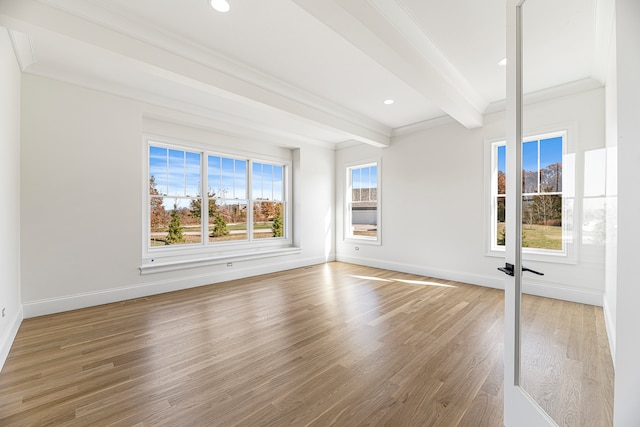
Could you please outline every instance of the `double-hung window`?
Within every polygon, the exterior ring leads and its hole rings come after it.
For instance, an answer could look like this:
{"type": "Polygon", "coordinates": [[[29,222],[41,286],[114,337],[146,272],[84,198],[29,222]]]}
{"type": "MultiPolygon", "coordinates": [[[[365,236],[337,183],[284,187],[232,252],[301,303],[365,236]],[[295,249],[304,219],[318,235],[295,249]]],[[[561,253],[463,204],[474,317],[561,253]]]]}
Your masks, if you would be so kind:
{"type": "Polygon", "coordinates": [[[379,166],[377,161],[373,163],[362,164],[345,168],[347,173],[346,180],[347,184],[346,192],[347,196],[346,223],[346,238],[359,240],[365,242],[380,243],[380,231],[379,166]]]}
{"type": "Polygon", "coordinates": [[[187,148],[150,141],[148,147],[148,208],[146,214],[146,253],[151,256],[173,251],[200,248],[211,253],[223,248],[226,254],[231,249],[238,251],[290,243],[288,193],[288,174],[289,164],[285,161],[264,160],[243,156],[187,148]]]}
{"type": "MultiPolygon", "coordinates": [[[[563,191],[563,160],[566,143],[566,131],[524,138],[522,145],[522,175],[523,181],[522,196],[523,252],[553,255],[566,255],[566,209],[563,191]]],[[[491,251],[504,251],[505,239],[506,175],[506,147],[504,141],[491,143],[491,169],[492,173],[491,188],[491,251]]]]}

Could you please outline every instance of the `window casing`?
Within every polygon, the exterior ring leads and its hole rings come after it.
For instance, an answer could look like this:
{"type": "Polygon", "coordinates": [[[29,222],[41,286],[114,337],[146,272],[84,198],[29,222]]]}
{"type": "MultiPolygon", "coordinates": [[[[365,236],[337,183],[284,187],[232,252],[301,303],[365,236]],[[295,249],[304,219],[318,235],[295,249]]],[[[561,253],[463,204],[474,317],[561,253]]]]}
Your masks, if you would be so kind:
{"type": "MultiPolygon", "coordinates": [[[[573,222],[571,216],[573,201],[566,193],[565,189],[573,180],[571,168],[567,168],[567,161],[574,158],[567,155],[567,131],[557,131],[524,138],[522,151],[523,179],[522,199],[523,243],[523,253],[528,259],[549,260],[560,257],[567,257],[572,239],[569,225],[573,222]]],[[[490,210],[489,255],[504,255],[506,183],[506,150],[505,141],[490,142],[490,210]]]]}
{"type": "Polygon", "coordinates": [[[345,239],[367,243],[380,244],[380,217],[380,171],[379,162],[370,162],[370,163],[354,165],[346,168],[346,180],[345,239]]]}
{"type": "Polygon", "coordinates": [[[145,145],[147,152],[146,191],[144,217],[143,267],[147,264],[172,262],[183,263],[195,259],[229,259],[241,257],[247,253],[255,254],[257,249],[262,253],[290,247],[292,242],[290,197],[291,159],[278,159],[267,156],[258,157],[213,151],[204,148],[164,142],[154,139],[148,139],[145,145]]]}

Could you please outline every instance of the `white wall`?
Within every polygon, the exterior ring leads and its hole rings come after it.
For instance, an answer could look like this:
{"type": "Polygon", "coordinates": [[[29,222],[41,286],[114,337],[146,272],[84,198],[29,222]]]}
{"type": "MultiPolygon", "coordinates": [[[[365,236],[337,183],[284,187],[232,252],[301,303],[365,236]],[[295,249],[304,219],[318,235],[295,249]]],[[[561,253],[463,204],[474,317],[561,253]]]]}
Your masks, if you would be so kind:
{"type": "MultiPolygon", "coordinates": [[[[485,216],[484,151],[485,141],[505,137],[504,112],[485,115],[485,125],[478,129],[467,129],[454,122],[395,139],[391,147],[379,150],[364,146],[346,148],[337,153],[336,169],[337,195],[337,259],[494,287],[503,287],[504,279],[496,268],[504,264],[503,259],[485,256],[485,216]],[[377,155],[381,157],[382,246],[346,243],[343,238],[343,220],[341,214],[344,196],[344,164],[377,155]]],[[[581,200],[585,153],[605,147],[604,112],[604,89],[597,89],[528,106],[525,110],[525,134],[569,126],[573,128],[573,143],[576,148],[576,207],[579,211],[576,219],[580,222],[582,205],[581,200]]],[[[546,275],[539,279],[526,278],[529,292],[601,305],[604,288],[604,239],[582,239],[578,222],[577,264],[568,264],[527,262],[527,266],[544,271],[546,275]]]]}
{"type": "Polygon", "coordinates": [[[22,311],[20,303],[20,96],[21,74],[7,31],[4,27],[0,27],[0,192],[2,199],[0,211],[0,224],[2,224],[2,237],[0,241],[0,370],[5,361],[18,328],[22,320],[22,311]]]}
{"type": "MultiPolygon", "coordinates": [[[[270,151],[282,149],[261,145],[260,141],[244,141],[182,124],[161,126],[142,117],[150,111],[157,115],[158,108],[120,97],[26,74],[22,83],[22,298],[26,317],[98,304],[322,262],[334,258],[334,231],[332,203],[334,196],[334,151],[316,146],[304,146],[294,153],[299,159],[299,179],[294,183],[300,195],[297,205],[300,235],[294,237],[303,250],[301,254],[234,263],[231,268],[224,264],[141,276],[139,270],[142,254],[143,132],[167,132],[165,136],[203,142],[222,140],[238,149],[270,151]]],[[[179,121],[184,123],[186,115],[173,112],[179,121]]],[[[162,109],[162,114],[171,116],[171,111],[162,109]]],[[[193,119],[200,124],[203,118],[193,119]]]]}
{"type": "Polygon", "coordinates": [[[638,221],[640,209],[640,192],[638,174],[640,163],[640,75],[640,3],[636,0],[616,0],[617,97],[618,173],[618,243],[617,250],[616,333],[614,425],[621,427],[640,425],[640,407],[638,399],[640,392],[640,334],[638,330],[640,323],[640,275],[638,271],[640,232],[638,221]]]}

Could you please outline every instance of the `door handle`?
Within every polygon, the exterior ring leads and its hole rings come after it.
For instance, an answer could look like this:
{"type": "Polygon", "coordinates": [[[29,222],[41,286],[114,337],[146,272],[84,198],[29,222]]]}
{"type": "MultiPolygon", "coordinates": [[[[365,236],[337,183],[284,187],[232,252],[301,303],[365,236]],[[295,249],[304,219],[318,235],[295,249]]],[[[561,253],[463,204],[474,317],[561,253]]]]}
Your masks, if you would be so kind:
{"type": "Polygon", "coordinates": [[[543,276],[544,274],[544,273],[527,268],[523,266],[522,269],[523,272],[527,272],[526,271],[533,273],[537,275],[543,276]]]}
{"type": "MultiPolygon", "coordinates": [[[[505,267],[499,268],[497,269],[499,270],[510,276],[514,276],[514,265],[509,263],[505,263],[505,267]]],[[[525,272],[527,271],[533,273],[537,275],[543,276],[545,274],[525,267],[522,267],[522,271],[525,272]]]]}
{"type": "Polygon", "coordinates": [[[514,276],[514,265],[509,263],[505,263],[505,267],[499,268],[497,269],[499,270],[510,276],[514,276]]]}

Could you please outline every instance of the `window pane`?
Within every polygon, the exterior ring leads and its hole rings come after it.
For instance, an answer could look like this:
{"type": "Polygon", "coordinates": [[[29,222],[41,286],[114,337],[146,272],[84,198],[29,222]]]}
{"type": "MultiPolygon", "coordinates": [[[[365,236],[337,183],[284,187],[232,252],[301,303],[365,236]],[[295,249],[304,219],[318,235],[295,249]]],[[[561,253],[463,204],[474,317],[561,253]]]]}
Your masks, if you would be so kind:
{"type": "Polygon", "coordinates": [[[522,152],[523,183],[523,193],[538,193],[538,141],[532,141],[523,143],[522,152]]]}
{"type": "Polygon", "coordinates": [[[219,197],[221,193],[221,158],[217,156],[208,156],[208,189],[210,197],[219,197]]]}
{"type": "Polygon", "coordinates": [[[201,199],[172,198],[168,197],[150,197],[150,246],[171,245],[179,245],[201,243],[201,237],[200,218],[192,214],[194,210],[193,206],[201,199]]]}
{"type": "Polygon", "coordinates": [[[351,227],[353,236],[360,236],[377,237],[377,204],[374,202],[353,202],[351,209],[351,227]]]}
{"type": "Polygon", "coordinates": [[[523,197],[522,211],[523,219],[523,247],[557,250],[562,250],[562,195],[537,195],[523,197]]]}
{"type": "Polygon", "coordinates": [[[506,146],[502,145],[497,147],[497,171],[498,169],[497,184],[498,188],[497,190],[497,194],[506,194],[506,146]]]}
{"type": "Polygon", "coordinates": [[[377,166],[371,166],[370,168],[370,172],[369,176],[370,180],[370,187],[373,188],[377,188],[377,166]]]}
{"type": "Polygon", "coordinates": [[[209,221],[208,225],[209,241],[212,242],[238,240],[247,240],[247,200],[230,202],[223,201],[209,200],[209,221]]]}
{"type": "Polygon", "coordinates": [[[234,197],[238,199],[247,199],[247,161],[243,160],[235,160],[235,180],[234,184],[235,192],[234,197]]]}
{"type": "Polygon", "coordinates": [[[253,238],[256,239],[284,237],[285,224],[284,223],[284,202],[264,201],[257,201],[253,203],[253,217],[254,223],[253,238]]]}
{"type": "Polygon", "coordinates": [[[200,154],[196,153],[186,152],[186,165],[185,169],[186,177],[186,196],[200,196],[200,154]]]}
{"type": "Polygon", "coordinates": [[[505,246],[505,207],[506,197],[497,197],[497,226],[496,228],[497,232],[496,237],[497,235],[496,241],[497,245],[501,246],[505,246]]]}
{"type": "Polygon", "coordinates": [[[273,200],[273,175],[272,177],[273,170],[273,166],[268,164],[263,164],[263,189],[262,187],[263,194],[263,198],[267,200],[273,200]]]}
{"type": "Polygon", "coordinates": [[[263,187],[262,164],[260,163],[253,163],[252,170],[252,195],[253,199],[263,199],[263,190],[262,192],[263,187]]]}
{"type": "Polygon", "coordinates": [[[361,176],[361,169],[351,169],[351,175],[352,201],[361,201],[361,193],[360,189],[362,188],[360,176],[361,176]]]}
{"type": "Polygon", "coordinates": [[[174,196],[185,196],[185,151],[169,150],[168,175],[168,194],[174,196]]]}
{"type": "Polygon", "coordinates": [[[540,141],[540,168],[541,192],[558,192],[562,191],[562,137],[557,137],[540,141]]]}
{"type": "Polygon", "coordinates": [[[277,200],[282,201],[284,200],[283,195],[284,191],[283,178],[284,168],[281,166],[273,166],[273,200],[277,200]]]}
{"type": "Polygon", "coordinates": [[[157,192],[150,191],[150,194],[157,194],[166,195],[168,190],[167,187],[167,168],[168,150],[164,148],[149,146],[149,178],[151,183],[155,184],[155,188],[157,192]]]}
{"type": "Polygon", "coordinates": [[[361,188],[361,200],[364,201],[368,201],[369,199],[369,190],[370,186],[369,179],[369,167],[360,169],[360,174],[361,184],[359,188],[361,188]]]}
{"type": "Polygon", "coordinates": [[[234,160],[227,158],[222,158],[222,176],[221,180],[222,184],[221,192],[215,196],[225,198],[234,198],[234,160]]]}
{"type": "Polygon", "coordinates": [[[165,245],[170,216],[163,206],[163,197],[150,197],[150,216],[149,220],[150,232],[150,246],[156,246],[165,245]]]}

